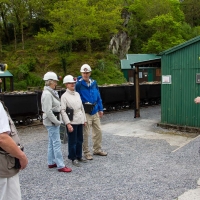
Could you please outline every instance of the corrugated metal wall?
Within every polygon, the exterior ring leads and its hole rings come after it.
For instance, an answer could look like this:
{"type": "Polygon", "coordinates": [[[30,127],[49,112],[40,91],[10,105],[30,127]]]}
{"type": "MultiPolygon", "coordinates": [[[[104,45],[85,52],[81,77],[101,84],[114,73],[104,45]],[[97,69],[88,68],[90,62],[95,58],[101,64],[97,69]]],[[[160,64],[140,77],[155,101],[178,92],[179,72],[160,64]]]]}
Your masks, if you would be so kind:
{"type": "MultiPolygon", "coordinates": [[[[160,74],[156,74],[156,70],[160,70],[161,69],[157,69],[153,68],[154,69],[139,69],[139,72],[148,72],[148,76],[146,77],[145,78],[144,74],[142,78],[139,78],[139,83],[141,83],[145,81],[147,82],[156,81],[161,81],[161,76],[160,74]],[[151,75],[151,77],[149,77],[149,72],[153,73],[151,75]]],[[[127,80],[128,81],[132,80],[133,82],[134,72],[133,74],[133,69],[129,69],[127,70],[122,70],[124,75],[124,76],[127,80]]]]}
{"type": "Polygon", "coordinates": [[[194,104],[194,98],[200,95],[200,84],[196,83],[196,74],[200,72],[200,59],[199,61],[200,53],[200,41],[189,45],[185,47],[170,53],[162,55],[161,61],[162,69],[162,75],[172,75],[172,84],[162,84],[161,89],[161,123],[173,124],[177,125],[184,126],[200,127],[200,104],[194,104]]]}
{"type": "Polygon", "coordinates": [[[129,81],[129,79],[128,70],[122,70],[123,73],[125,78],[126,78],[127,81],[129,81]]]}

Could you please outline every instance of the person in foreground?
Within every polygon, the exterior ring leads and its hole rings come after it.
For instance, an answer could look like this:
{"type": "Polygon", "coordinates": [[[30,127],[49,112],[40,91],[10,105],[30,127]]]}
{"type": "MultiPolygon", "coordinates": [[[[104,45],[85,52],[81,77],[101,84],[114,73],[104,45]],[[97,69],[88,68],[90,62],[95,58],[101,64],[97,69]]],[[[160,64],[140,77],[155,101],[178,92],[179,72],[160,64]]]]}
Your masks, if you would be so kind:
{"type": "Polygon", "coordinates": [[[70,75],[68,75],[64,77],[63,82],[67,88],[65,93],[61,96],[61,105],[62,109],[61,112],[63,120],[67,127],[68,131],[67,130],[68,136],[68,157],[71,161],[72,159],[72,164],[78,167],[80,166],[80,162],[87,162],[87,160],[83,158],[82,157],[82,153],[83,133],[83,127],[86,123],[86,118],[85,113],[79,93],[75,92],[75,86],[76,80],[70,75]],[[69,118],[66,112],[66,108],[74,109],[73,110],[73,114],[71,120],[69,118]]]}
{"type": "Polygon", "coordinates": [[[62,154],[61,150],[60,131],[61,117],[60,113],[61,109],[61,105],[59,97],[57,91],[55,90],[57,85],[58,78],[56,74],[53,72],[47,72],[44,76],[43,80],[45,81],[45,84],[41,99],[42,108],[43,114],[43,123],[46,128],[48,132],[48,167],[51,168],[57,168],[59,172],[69,172],[73,171],[71,169],[66,167],[64,163],[62,154]]]}
{"type": "Polygon", "coordinates": [[[103,107],[101,97],[98,89],[97,82],[91,78],[90,79],[91,72],[91,68],[88,64],[84,64],[81,68],[80,71],[82,76],[79,76],[76,85],[76,91],[80,94],[82,102],[84,106],[87,120],[87,123],[85,127],[84,125],[83,138],[83,149],[85,158],[89,160],[92,160],[93,158],[89,150],[88,143],[88,139],[91,127],[92,129],[93,151],[93,155],[106,156],[107,156],[107,152],[102,151],[101,147],[102,139],[102,134],[100,126],[100,119],[103,115],[103,107]],[[91,110],[85,109],[87,108],[85,107],[89,105],[94,106],[91,110]]]}
{"type": "Polygon", "coordinates": [[[196,97],[194,100],[194,101],[196,104],[200,103],[200,97],[196,97]]]}
{"type": "Polygon", "coordinates": [[[25,154],[20,148],[20,142],[16,128],[8,112],[8,110],[3,103],[3,102],[0,101],[0,200],[21,200],[21,194],[19,178],[19,173],[18,175],[19,170],[21,170],[25,169],[28,163],[28,162],[27,158],[25,154]]]}

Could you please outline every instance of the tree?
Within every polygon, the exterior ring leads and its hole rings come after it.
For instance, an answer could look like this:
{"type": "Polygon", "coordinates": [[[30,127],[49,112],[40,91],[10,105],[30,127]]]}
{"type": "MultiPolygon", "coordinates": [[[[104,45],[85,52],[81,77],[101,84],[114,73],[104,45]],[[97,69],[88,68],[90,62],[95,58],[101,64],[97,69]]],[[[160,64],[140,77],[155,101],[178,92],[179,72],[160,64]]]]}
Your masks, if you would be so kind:
{"type": "Polygon", "coordinates": [[[2,52],[2,41],[3,33],[3,29],[1,25],[0,26],[0,52],[2,52]]]}
{"type": "Polygon", "coordinates": [[[68,0],[70,1],[58,1],[58,2],[54,4],[54,7],[51,12],[50,10],[49,17],[50,24],[51,22],[53,26],[53,31],[51,32],[47,31],[43,28],[39,34],[38,34],[37,38],[42,39],[54,45],[55,49],[59,47],[61,43],[65,42],[70,43],[79,39],[87,38],[89,39],[93,38],[97,38],[99,37],[93,24],[95,24],[94,8],[92,7],[87,6],[87,2],[86,0],[82,0],[78,3],[72,0],[68,0]]]}
{"type": "Polygon", "coordinates": [[[146,22],[147,26],[153,27],[153,31],[154,33],[151,38],[150,37],[147,43],[143,45],[143,50],[144,52],[153,53],[158,53],[162,51],[184,42],[184,39],[182,38],[181,31],[181,23],[175,21],[171,14],[164,14],[166,15],[161,15],[154,18],[146,22]]]}
{"type": "Polygon", "coordinates": [[[18,28],[18,29],[21,33],[22,50],[23,48],[24,50],[24,25],[26,25],[26,18],[28,14],[28,9],[27,1],[23,0],[9,0],[8,3],[8,5],[10,9],[9,11],[11,18],[10,18],[13,24],[14,28],[18,28]]]}
{"type": "MultiPolygon", "coordinates": [[[[129,10],[132,14],[132,16],[129,24],[128,27],[129,34],[132,39],[132,43],[131,48],[134,52],[139,53],[143,52],[147,48],[142,48],[144,43],[145,45],[148,41],[150,37],[151,38],[154,33],[155,29],[153,24],[152,23],[150,27],[146,22],[155,18],[159,16],[166,15],[166,17],[169,13],[175,22],[183,23],[184,21],[184,15],[180,8],[180,4],[178,0],[150,0],[152,1],[144,0],[136,0],[130,5],[129,6],[129,10]]],[[[154,35],[154,37],[158,37],[158,35],[154,35]]]]}
{"type": "Polygon", "coordinates": [[[184,12],[186,21],[188,23],[193,27],[198,26],[200,25],[200,11],[199,13],[200,7],[200,1],[198,0],[184,0],[181,4],[183,12],[184,12]]]}
{"type": "Polygon", "coordinates": [[[9,9],[6,3],[7,3],[7,0],[3,1],[0,1],[0,10],[1,26],[1,37],[0,37],[2,40],[3,36],[3,31],[5,36],[5,37],[8,43],[9,41],[10,43],[10,38],[8,28],[8,18],[7,20],[8,9],[9,9]]]}
{"type": "MultiPolygon", "coordinates": [[[[110,34],[116,32],[117,28],[120,24],[120,18],[121,20],[120,11],[120,6],[116,7],[116,5],[107,0],[96,1],[96,3],[92,3],[87,0],[81,0],[77,2],[72,0],[66,1],[59,1],[54,4],[54,8],[49,14],[49,20],[53,25],[53,32],[48,32],[44,29],[38,34],[37,38],[44,39],[47,41],[52,42],[55,46],[58,45],[64,41],[65,42],[72,43],[73,41],[82,40],[86,41],[86,47],[87,51],[91,52],[91,40],[96,39],[100,39],[103,35],[102,33],[108,32],[106,33],[110,34]]],[[[117,2],[117,0],[114,1],[117,2]]]]}

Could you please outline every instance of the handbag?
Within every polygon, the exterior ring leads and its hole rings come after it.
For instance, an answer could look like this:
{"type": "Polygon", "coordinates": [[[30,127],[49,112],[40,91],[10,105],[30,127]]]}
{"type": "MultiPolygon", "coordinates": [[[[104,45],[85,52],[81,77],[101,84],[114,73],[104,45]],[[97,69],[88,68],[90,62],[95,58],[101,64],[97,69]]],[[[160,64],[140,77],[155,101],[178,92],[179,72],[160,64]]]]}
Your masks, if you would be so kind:
{"type": "MultiPolygon", "coordinates": [[[[15,164],[14,168],[16,169],[20,169],[21,167],[21,165],[19,159],[15,157],[15,164]]],[[[20,145],[18,147],[22,150],[20,151],[24,151],[24,147],[20,145]]]]}
{"type": "Polygon", "coordinates": [[[67,107],[66,110],[66,114],[67,114],[70,121],[73,121],[73,117],[74,111],[72,108],[67,107]]]}
{"type": "Polygon", "coordinates": [[[60,112],[54,112],[53,110],[53,113],[57,119],[58,120],[60,120],[60,112]]]}
{"type": "Polygon", "coordinates": [[[4,151],[2,151],[0,150],[0,177],[3,178],[8,178],[13,176],[19,172],[19,169],[15,168],[15,157],[13,157],[8,153],[4,151]]]}
{"type": "Polygon", "coordinates": [[[97,103],[92,104],[88,102],[87,102],[83,104],[85,112],[86,113],[91,114],[92,111],[96,104],[97,103]]]}
{"type": "Polygon", "coordinates": [[[60,128],[60,139],[63,144],[66,144],[68,139],[67,136],[67,129],[65,124],[61,123],[60,128]]]}

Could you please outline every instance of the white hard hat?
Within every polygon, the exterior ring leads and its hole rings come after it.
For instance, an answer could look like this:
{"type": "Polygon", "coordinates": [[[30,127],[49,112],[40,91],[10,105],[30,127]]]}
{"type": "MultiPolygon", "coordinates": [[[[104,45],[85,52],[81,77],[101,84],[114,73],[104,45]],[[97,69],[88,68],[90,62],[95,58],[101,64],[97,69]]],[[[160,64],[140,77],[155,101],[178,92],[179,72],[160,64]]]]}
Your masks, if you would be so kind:
{"type": "Polygon", "coordinates": [[[73,76],[69,75],[65,76],[63,80],[63,84],[70,83],[75,83],[76,81],[76,80],[73,76]]]}
{"type": "Polygon", "coordinates": [[[58,79],[58,75],[57,77],[56,73],[52,72],[48,72],[44,75],[43,80],[47,81],[45,80],[53,80],[60,81],[58,79]]]}
{"type": "Polygon", "coordinates": [[[91,72],[92,71],[90,66],[87,64],[83,64],[80,70],[80,72],[91,72]]]}

